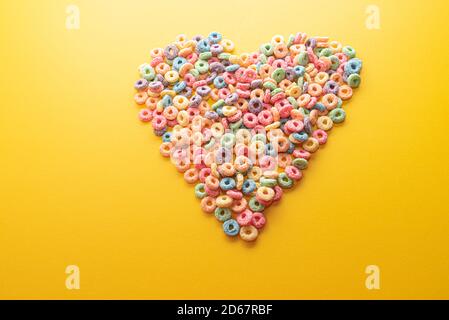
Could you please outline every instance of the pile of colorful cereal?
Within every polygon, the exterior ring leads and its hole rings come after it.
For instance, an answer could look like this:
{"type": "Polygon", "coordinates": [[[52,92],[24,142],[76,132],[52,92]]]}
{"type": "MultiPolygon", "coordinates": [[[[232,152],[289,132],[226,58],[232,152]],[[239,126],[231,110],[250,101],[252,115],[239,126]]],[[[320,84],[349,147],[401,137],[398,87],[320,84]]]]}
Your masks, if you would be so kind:
{"type": "Polygon", "coordinates": [[[284,189],[292,188],[302,177],[302,170],[307,168],[309,158],[327,141],[329,129],[345,120],[346,113],[342,107],[343,101],[350,99],[354,88],[359,86],[362,63],[356,56],[355,49],[324,37],[308,37],[303,33],[291,34],[286,42],[282,36],[274,36],[271,42],[261,45],[257,53],[233,55],[234,45],[232,41],[223,39],[221,33],[213,32],[206,37],[196,36],[189,40],[183,35],[178,36],[175,42],[164,48],[156,48],[151,51],[151,61],[139,66],[140,78],[135,84],[136,93],[135,100],[142,108],[139,114],[141,120],[152,124],[154,134],[162,138],[160,152],[165,157],[169,157],[188,183],[195,184],[195,196],[201,200],[201,208],[208,213],[213,213],[227,235],[238,236],[247,241],[254,241],[266,222],[264,210],[281,199],[284,189]]]}

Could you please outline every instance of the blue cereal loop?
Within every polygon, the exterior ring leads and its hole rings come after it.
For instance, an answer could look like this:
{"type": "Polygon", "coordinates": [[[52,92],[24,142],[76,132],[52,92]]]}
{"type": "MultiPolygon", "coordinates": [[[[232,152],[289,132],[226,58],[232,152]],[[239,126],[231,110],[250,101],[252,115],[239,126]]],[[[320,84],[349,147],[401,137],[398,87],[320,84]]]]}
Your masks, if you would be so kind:
{"type": "Polygon", "coordinates": [[[235,236],[239,233],[240,229],[240,227],[236,220],[232,219],[229,219],[223,223],[223,229],[226,235],[231,236],[235,236]]]}

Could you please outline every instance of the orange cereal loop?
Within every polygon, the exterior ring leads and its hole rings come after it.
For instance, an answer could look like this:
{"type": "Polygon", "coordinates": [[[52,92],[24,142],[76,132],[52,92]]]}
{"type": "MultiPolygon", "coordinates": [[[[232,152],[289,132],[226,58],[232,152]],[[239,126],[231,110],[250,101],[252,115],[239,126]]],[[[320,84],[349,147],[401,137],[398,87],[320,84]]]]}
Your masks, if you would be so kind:
{"type": "Polygon", "coordinates": [[[148,97],[147,93],[145,92],[139,92],[135,94],[134,99],[137,104],[142,105],[145,103],[148,97]]]}
{"type": "Polygon", "coordinates": [[[291,81],[287,80],[289,79],[285,79],[281,81],[278,85],[278,87],[284,90],[285,90],[292,84],[291,81]]]}
{"type": "Polygon", "coordinates": [[[286,153],[280,153],[278,156],[278,166],[281,168],[285,168],[291,164],[292,158],[291,160],[291,155],[286,153]]]}
{"type": "Polygon", "coordinates": [[[182,49],[181,49],[178,54],[178,56],[183,57],[184,57],[184,58],[188,56],[193,52],[192,49],[193,48],[187,47],[182,49]]]}
{"type": "Polygon", "coordinates": [[[170,71],[171,67],[167,64],[165,63],[161,63],[159,64],[155,67],[155,71],[160,74],[163,75],[169,71],[170,71]]]}
{"type": "Polygon", "coordinates": [[[273,121],[279,121],[280,117],[278,109],[275,107],[273,107],[270,109],[273,116],[273,121]]]}
{"type": "Polygon", "coordinates": [[[252,62],[250,55],[248,53],[244,53],[240,55],[240,64],[245,67],[249,66],[252,62]]]}
{"type": "Polygon", "coordinates": [[[243,212],[247,207],[247,200],[244,198],[238,200],[234,200],[233,205],[232,203],[231,209],[233,212],[238,213],[243,212]]]}
{"type": "Polygon", "coordinates": [[[329,94],[324,95],[321,100],[323,104],[326,108],[327,110],[331,110],[335,108],[336,107],[338,103],[338,99],[336,95],[332,93],[327,93],[329,94]]]}
{"type": "Polygon", "coordinates": [[[148,97],[148,98],[145,103],[147,107],[151,110],[154,110],[156,107],[157,103],[159,100],[157,98],[153,97],[148,97]]]}
{"type": "Polygon", "coordinates": [[[267,64],[263,64],[259,69],[259,73],[260,77],[265,78],[270,76],[273,70],[272,66],[267,64]]]}
{"type": "Polygon", "coordinates": [[[185,181],[190,184],[196,183],[198,180],[198,171],[194,168],[192,168],[185,171],[184,176],[185,181]]]}
{"type": "Polygon", "coordinates": [[[308,138],[302,145],[303,149],[311,153],[312,153],[318,150],[319,146],[319,143],[317,139],[313,138],[308,138]]]}
{"type": "Polygon", "coordinates": [[[200,204],[203,211],[207,213],[212,213],[216,209],[215,198],[209,196],[205,196],[201,201],[201,204],[200,204]]]}
{"type": "Polygon", "coordinates": [[[173,147],[171,142],[163,142],[160,146],[159,150],[160,150],[161,155],[164,157],[170,157],[171,153],[173,147]]]}
{"type": "Polygon", "coordinates": [[[290,47],[289,49],[291,54],[292,55],[294,56],[300,53],[301,51],[305,51],[305,46],[300,44],[295,44],[291,46],[290,47]]]}
{"type": "Polygon", "coordinates": [[[277,138],[278,151],[281,152],[285,152],[289,149],[290,145],[288,138],[283,135],[277,138]]]}
{"type": "Polygon", "coordinates": [[[220,99],[219,94],[219,89],[215,88],[213,88],[210,93],[210,96],[213,101],[218,101],[220,99]]]}
{"type": "Polygon", "coordinates": [[[343,82],[343,76],[338,73],[334,73],[330,76],[330,80],[332,80],[336,82],[340,85],[341,85],[345,82],[343,82]]]}
{"type": "Polygon", "coordinates": [[[315,125],[319,115],[319,113],[317,109],[313,109],[309,114],[309,118],[312,125],[315,125]]]}
{"type": "Polygon", "coordinates": [[[300,107],[304,107],[308,105],[311,99],[311,96],[308,94],[302,94],[297,100],[298,104],[300,107]]]}
{"type": "Polygon", "coordinates": [[[258,229],[255,227],[251,225],[246,225],[248,226],[242,226],[240,229],[239,234],[242,240],[250,242],[256,240],[258,236],[258,229]]]}
{"type": "Polygon", "coordinates": [[[179,75],[182,77],[184,77],[188,72],[194,68],[194,65],[190,63],[185,63],[179,70],[179,75]]]}
{"type": "Polygon", "coordinates": [[[302,114],[298,109],[294,109],[291,111],[291,115],[292,119],[299,120],[303,120],[304,118],[303,112],[302,114]]]}
{"type": "Polygon", "coordinates": [[[281,43],[274,47],[274,56],[279,59],[281,59],[287,56],[288,52],[289,52],[288,49],[285,44],[281,43]]]}
{"type": "Polygon", "coordinates": [[[264,94],[263,90],[259,88],[256,89],[252,91],[251,90],[250,98],[254,98],[261,99],[263,98],[264,94]]]}
{"type": "Polygon", "coordinates": [[[316,97],[320,96],[322,92],[322,88],[319,84],[315,83],[311,83],[308,87],[308,91],[307,91],[311,96],[316,97]]]}
{"type": "Polygon", "coordinates": [[[183,173],[189,169],[190,168],[190,164],[187,160],[181,159],[177,161],[176,161],[175,165],[177,170],[182,173],[183,173]]]}
{"type": "Polygon", "coordinates": [[[352,96],[352,89],[350,86],[346,85],[341,85],[338,91],[338,96],[343,100],[347,100],[351,98],[352,96]]]}

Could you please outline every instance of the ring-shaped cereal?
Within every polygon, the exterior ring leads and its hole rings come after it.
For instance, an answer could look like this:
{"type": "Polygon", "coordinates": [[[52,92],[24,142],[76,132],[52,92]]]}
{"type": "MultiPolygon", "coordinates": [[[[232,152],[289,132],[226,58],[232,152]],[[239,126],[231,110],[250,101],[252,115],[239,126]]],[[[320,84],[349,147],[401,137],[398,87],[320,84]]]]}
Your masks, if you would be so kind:
{"type": "Polygon", "coordinates": [[[171,84],[173,84],[177,82],[179,78],[179,76],[178,72],[174,70],[169,70],[171,71],[166,72],[164,76],[165,80],[171,84]]]}
{"type": "Polygon", "coordinates": [[[290,165],[292,160],[291,155],[287,153],[280,153],[278,156],[278,165],[280,168],[284,168],[290,165]]]}
{"type": "Polygon", "coordinates": [[[232,206],[233,200],[232,198],[227,195],[220,195],[220,196],[216,198],[216,203],[217,207],[222,208],[228,208],[232,206]]]}
{"type": "Polygon", "coordinates": [[[219,186],[219,179],[211,174],[205,178],[205,185],[212,190],[218,190],[219,186]]]}
{"type": "Polygon", "coordinates": [[[331,110],[337,107],[338,102],[338,98],[335,94],[331,93],[327,93],[322,97],[321,101],[326,108],[327,110],[331,110]]]}
{"type": "Polygon", "coordinates": [[[304,149],[305,150],[311,153],[312,153],[318,150],[319,146],[317,139],[310,137],[302,144],[302,146],[304,149]]]}
{"type": "Polygon", "coordinates": [[[261,199],[265,201],[271,201],[273,198],[275,194],[274,190],[271,188],[263,186],[262,186],[257,189],[256,195],[260,201],[260,199],[261,199]]]}
{"type": "Polygon", "coordinates": [[[204,212],[210,213],[214,212],[216,208],[215,199],[215,198],[209,196],[205,196],[201,201],[201,207],[204,212]]]}
{"type": "Polygon", "coordinates": [[[352,96],[352,89],[350,86],[346,85],[341,85],[338,91],[338,96],[343,100],[347,100],[351,98],[352,96]]]}
{"type": "Polygon", "coordinates": [[[309,84],[307,92],[313,97],[319,97],[321,95],[322,91],[322,87],[317,83],[312,83],[310,84],[309,84]]]}
{"type": "Polygon", "coordinates": [[[256,240],[258,236],[258,229],[255,227],[251,225],[241,226],[239,233],[241,239],[248,242],[256,240]]]}
{"type": "Polygon", "coordinates": [[[187,183],[192,184],[197,182],[198,180],[198,172],[195,168],[191,168],[184,172],[184,179],[187,183]]]}
{"type": "MultiPolygon", "coordinates": [[[[260,212],[254,212],[252,216],[251,223],[252,225],[258,229],[262,228],[266,223],[266,220],[264,214],[260,212]]],[[[274,191],[273,192],[274,194],[274,191]]]]}
{"type": "Polygon", "coordinates": [[[312,135],[317,140],[320,145],[325,144],[327,141],[328,136],[326,132],[324,130],[318,129],[319,130],[315,130],[312,135]]]}
{"type": "Polygon", "coordinates": [[[294,180],[296,181],[301,179],[302,178],[302,174],[300,170],[295,166],[288,166],[285,168],[285,172],[289,178],[294,180]]]}
{"type": "Polygon", "coordinates": [[[258,181],[262,175],[262,171],[259,167],[255,166],[253,166],[248,172],[247,174],[248,178],[254,180],[254,181],[258,181]]]}
{"type": "Polygon", "coordinates": [[[320,116],[317,120],[316,124],[319,129],[326,131],[330,130],[333,126],[333,122],[331,118],[327,116],[320,116]]]}
{"type": "Polygon", "coordinates": [[[229,220],[232,217],[231,212],[228,208],[221,207],[217,207],[215,210],[214,214],[217,219],[218,220],[222,222],[229,220]]]}
{"type": "Polygon", "coordinates": [[[243,211],[247,208],[247,201],[245,198],[241,198],[243,199],[234,200],[232,206],[231,205],[231,210],[234,212],[239,213],[243,211]]]}
{"type": "Polygon", "coordinates": [[[229,236],[236,236],[238,233],[239,235],[240,227],[237,221],[233,219],[229,219],[223,223],[223,229],[225,234],[229,236]]]}

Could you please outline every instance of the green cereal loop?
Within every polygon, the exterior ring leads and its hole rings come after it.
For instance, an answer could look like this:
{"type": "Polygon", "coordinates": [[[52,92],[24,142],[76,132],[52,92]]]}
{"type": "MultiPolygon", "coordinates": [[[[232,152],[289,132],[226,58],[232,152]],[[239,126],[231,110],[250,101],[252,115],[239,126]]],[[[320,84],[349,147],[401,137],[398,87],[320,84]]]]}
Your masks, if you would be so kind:
{"type": "Polygon", "coordinates": [[[259,181],[261,186],[269,187],[273,187],[277,185],[277,181],[278,180],[264,177],[261,177],[259,181]]]}
{"type": "Polygon", "coordinates": [[[165,62],[166,63],[171,66],[173,65],[173,60],[166,59],[165,62]]]}
{"type": "Polygon", "coordinates": [[[248,202],[250,209],[254,212],[260,212],[264,210],[265,208],[265,206],[260,203],[256,198],[257,197],[252,197],[251,199],[250,197],[249,204],[248,202]]]}
{"type": "Polygon", "coordinates": [[[260,54],[259,56],[259,60],[261,64],[266,64],[267,60],[267,56],[263,54],[260,54]]]}
{"type": "Polygon", "coordinates": [[[214,146],[215,144],[215,138],[211,138],[209,142],[206,144],[204,146],[205,149],[208,150],[214,146]]]}
{"type": "Polygon", "coordinates": [[[231,55],[230,53],[222,52],[224,53],[220,53],[218,56],[219,59],[222,60],[229,60],[229,59],[231,55]]]}
{"type": "Polygon", "coordinates": [[[343,46],[342,52],[350,59],[354,58],[356,56],[356,52],[355,49],[350,46],[345,46],[344,48],[343,46]]]}
{"type": "Polygon", "coordinates": [[[222,136],[221,141],[222,146],[226,147],[227,148],[232,148],[235,143],[236,139],[235,135],[231,133],[226,133],[222,136]]]}
{"type": "Polygon", "coordinates": [[[285,70],[282,68],[278,68],[273,71],[271,76],[273,80],[274,80],[278,83],[285,79],[285,70]]]}
{"type": "Polygon", "coordinates": [[[277,88],[271,91],[271,96],[273,96],[279,93],[284,92],[283,89],[279,88],[277,88]]]}
{"type": "Polygon", "coordinates": [[[289,178],[285,172],[283,172],[279,174],[278,179],[278,184],[283,188],[291,188],[293,184],[293,180],[289,178]]]}
{"type": "Polygon", "coordinates": [[[214,214],[217,219],[222,222],[229,220],[231,217],[231,211],[227,208],[221,208],[217,207],[215,210],[214,214]]]}
{"type": "Polygon", "coordinates": [[[195,64],[195,69],[199,71],[198,72],[202,74],[206,73],[209,69],[209,63],[208,65],[207,61],[202,60],[198,60],[195,64]]]}
{"type": "Polygon", "coordinates": [[[333,52],[332,53],[332,49],[328,48],[322,48],[324,49],[320,51],[319,56],[320,57],[324,56],[325,57],[329,57],[331,56],[333,52]]]}
{"type": "Polygon", "coordinates": [[[337,70],[340,64],[340,60],[334,55],[333,55],[329,57],[331,61],[331,69],[333,70],[337,70]]]}
{"type": "Polygon", "coordinates": [[[209,52],[204,52],[200,53],[199,58],[201,60],[208,60],[212,57],[212,53],[208,51],[209,52]]]}
{"type": "Polygon", "coordinates": [[[304,77],[302,76],[298,78],[297,81],[297,85],[301,88],[303,87],[304,81],[304,77]]]}
{"type": "Polygon", "coordinates": [[[344,121],[345,119],[346,114],[344,110],[341,108],[336,108],[332,110],[331,110],[328,115],[334,123],[340,123],[344,121]]]}
{"type": "Polygon", "coordinates": [[[313,51],[318,57],[320,56],[322,51],[323,51],[324,48],[318,48],[318,47],[313,50],[313,51]]]}
{"type": "Polygon", "coordinates": [[[229,126],[232,131],[235,131],[242,127],[243,119],[240,119],[240,120],[234,123],[230,123],[229,126]]]}
{"type": "Polygon", "coordinates": [[[192,69],[188,72],[191,74],[196,78],[198,78],[199,74],[199,71],[196,69],[192,69]]]}
{"type": "Polygon", "coordinates": [[[221,99],[220,99],[211,106],[212,110],[215,110],[219,108],[224,106],[225,104],[225,100],[221,99]]]}
{"type": "Polygon", "coordinates": [[[292,161],[292,165],[301,170],[302,170],[306,169],[308,165],[308,161],[306,159],[302,158],[297,158],[292,161]]]}
{"type": "Polygon", "coordinates": [[[297,100],[293,97],[288,97],[287,99],[291,105],[292,105],[294,109],[297,109],[298,108],[298,104],[297,100]]]}
{"type": "Polygon", "coordinates": [[[200,199],[204,198],[207,194],[205,190],[205,185],[202,183],[198,183],[195,187],[195,196],[200,199]]]}
{"type": "Polygon", "coordinates": [[[267,43],[260,46],[260,52],[266,56],[270,56],[273,55],[274,49],[273,45],[271,43],[267,43]]]}
{"type": "Polygon", "coordinates": [[[156,75],[156,74],[153,68],[149,65],[145,65],[145,66],[141,68],[140,73],[141,77],[142,77],[148,81],[153,81],[156,75]]]}
{"type": "Polygon", "coordinates": [[[354,73],[348,76],[350,77],[347,78],[347,82],[350,87],[355,88],[359,87],[361,80],[361,79],[360,75],[354,73]]]}
{"type": "Polygon", "coordinates": [[[251,138],[251,142],[260,141],[264,143],[266,143],[266,135],[264,134],[258,133],[260,134],[256,134],[251,138]]]}
{"type": "Polygon", "coordinates": [[[307,52],[300,52],[295,58],[296,61],[295,62],[300,65],[305,66],[309,63],[309,60],[307,52]]]}
{"type": "Polygon", "coordinates": [[[343,101],[339,96],[337,100],[337,104],[336,108],[341,108],[343,103],[343,101]]]}
{"type": "Polygon", "coordinates": [[[266,81],[263,85],[264,88],[267,89],[273,90],[277,88],[275,84],[269,81],[266,81]]]}
{"type": "Polygon", "coordinates": [[[302,107],[299,109],[301,113],[303,116],[307,116],[310,112],[310,111],[302,107]]]}

